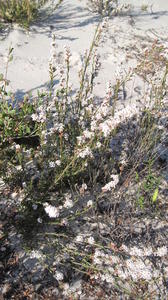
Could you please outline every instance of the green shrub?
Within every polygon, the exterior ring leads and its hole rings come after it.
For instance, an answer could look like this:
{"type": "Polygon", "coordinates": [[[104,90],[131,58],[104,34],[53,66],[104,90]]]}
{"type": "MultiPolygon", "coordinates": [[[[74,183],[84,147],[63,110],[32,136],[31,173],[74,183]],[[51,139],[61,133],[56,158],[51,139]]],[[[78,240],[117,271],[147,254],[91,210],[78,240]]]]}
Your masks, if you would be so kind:
{"type": "Polygon", "coordinates": [[[26,27],[28,27],[31,21],[37,16],[39,8],[46,2],[48,1],[46,0],[37,0],[39,1],[33,0],[1,0],[0,3],[0,19],[9,22],[16,22],[26,27]]]}

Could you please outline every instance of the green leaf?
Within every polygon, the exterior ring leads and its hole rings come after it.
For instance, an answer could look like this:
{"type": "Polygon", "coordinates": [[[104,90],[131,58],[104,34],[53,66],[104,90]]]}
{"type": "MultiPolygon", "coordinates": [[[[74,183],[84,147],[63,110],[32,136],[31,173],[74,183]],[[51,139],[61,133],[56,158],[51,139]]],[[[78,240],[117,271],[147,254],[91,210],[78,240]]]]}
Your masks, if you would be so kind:
{"type": "Polygon", "coordinates": [[[0,73],[0,81],[4,80],[3,79],[3,75],[4,74],[0,73]]]}
{"type": "Polygon", "coordinates": [[[26,127],[26,133],[29,134],[31,133],[31,131],[29,127],[26,127]]]}
{"type": "Polygon", "coordinates": [[[158,196],[158,192],[159,192],[158,188],[156,188],[153,194],[152,199],[152,200],[154,204],[157,200],[158,196]]]}
{"type": "Polygon", "coordinates": [[[140,196],[138,200],[138,203],[141,209],[145,208],[144,207],[144,196],[140,196]]]}
{"type": "Polygon", "coordinates": [[[13,52],[14,48],[12,47],[10,47],[9,51],[9,55],[13,52]]]}
{"type": "Polygon", "coordinates": [[[139,181],[139,176],[138,172],[136,172],[135,177],[136,181],[139,181]]]}
{"type": "Polygon", "coordinates": [[[13,55],[10,55],[9,57],[9,61],[10,63],[13,59],[13,55]]]}

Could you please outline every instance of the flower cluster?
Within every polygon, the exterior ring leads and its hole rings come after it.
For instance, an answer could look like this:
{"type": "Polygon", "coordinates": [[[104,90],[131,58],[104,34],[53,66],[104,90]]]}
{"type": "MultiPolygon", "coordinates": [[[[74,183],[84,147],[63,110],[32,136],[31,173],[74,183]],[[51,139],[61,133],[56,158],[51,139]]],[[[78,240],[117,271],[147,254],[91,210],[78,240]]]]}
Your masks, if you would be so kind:
{"type": "MultiPolygon", "coordinates": [[[[55,205],[51,205],[51,204],[47,202],[43,204],[44,210],[46,214],[47,214],[49,218],[53,219],[54,218],[61,218],[61,224],[66,226],[67,224],[68,226],[68,221],[65,217],[65,215],[63,218],[61,214],[66,211],[64,210],[66,209],[70,209],[74,206],[74,202],[70,193],[67,193],[63,195],[63,199],[62,197],[58,206],[58,203],[54,200],[56,200],[55,197],[52,199],[52,197],[50,198],[55,201],[54,202],[55,205]]],[[[33,204],[32,206],[33,210],[37,210],[38,209],[38,205],[37,204],[33,204]]],[[[42,223],[44,221],[40,218],[38,218],[37,221],[38,223],[42,223]]],[[[90,204],[91,206],[91,203],[90,204]]]]}
{"type": "MultiPolygon", "coordinates": [[[[116,274],[120,278],[124,280],[132,279],[135,282],[141,279],[149,281],[153,278],[157,278],[159,275],[158,270],[153,268],[151,261],[147,259],[143,261],[141,257],[151,255],[151,248],[142,249],[135,247],[128,249],[124,244],[121,249],[125,249],[128,254],[134,256],[125,260],[124,265],[120,256],[115,255],[111,252],[105,253],[105,250],[95,249],[95,252],[93,256],[93,264],[100,270],[98,274],[96,273],[91,276],[92,278],[97,279],[108,282],[114,282],[116,274]]],[[[161,247],[157,254],[161,255],[166,255],[166,247],[161,247]]]]}
{"type": "Polygon", "coordinates": [[[70,194],[66,194],[65,197],[64,207],[67,208],[72,208],[74,204],[71,198],[71,195],[70,194]]]}
{"type": "Polygon", "coordinates": [[[122,250],[123,250],[128,253],[132,256],[141,257],[141,258],[147,256],[156,255],[154,256],[162,257],[167,255],[167,251],[168,251],[166,246],[158,247],[157,249],[153,250],[152,247],[139,247],[135,246],[131,248],[129,248],[125,245],[122,245],[122,250]]]}
{"type": "Polygon", "coordinates": [[[84,242],[90,245],[94,245],[95,244],[95,240],[92,236],[86,237],[80,234],[76,236],[75,241],[75,242],[80,243],[84,243],[84,242]]]}
{"type": "Polygon", "coordinates": [[[44,206],[45,211],[47,215],[51,218],[58,218],[60,213],[59,210],[59,208],[57,208],[47,203],[45,203],[44,206]]]}
{"type": "Polygon", "coordinates": [[[111,177],[113,180],[106,184],[102,189],[103,192],[111,191],[111,189],[115,188],[119,181],[119,176],[117,175],[111,175],[111,177]]]}
{"type": "Polygon", "coordinates": [[[63,281],[64,277],[64,274],[61,272],[60,271],[56,271],[54,275],[54,278],[58,281],[63,281]]]}

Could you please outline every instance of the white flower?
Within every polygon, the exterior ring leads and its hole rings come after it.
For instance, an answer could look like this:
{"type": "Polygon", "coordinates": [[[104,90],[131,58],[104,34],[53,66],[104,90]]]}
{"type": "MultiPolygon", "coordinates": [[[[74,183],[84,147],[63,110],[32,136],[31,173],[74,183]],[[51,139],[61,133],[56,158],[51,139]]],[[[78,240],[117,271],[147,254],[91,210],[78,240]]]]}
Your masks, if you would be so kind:
{"type": "Polygon", "coordinates": [[[104,255],[104,253],[98,249],[96,249],[94,255],[96,257],[103,257],[104,255]]]}
{"type": "Polygon", "coordinates": [[[113,185],[113,181],[110,182],[103,187],[102,190],[104,192],[110,191],[114,186],[113,185]]]}
{"type": "Polygon", "coordinates": [[[143,255],[143,251],[139,248],[135,246],[134,248],[133,246],[132,250],[131,248],[129,253],[131,254],[129,255],[136,256],[142,257],[143,255]]]}
{"type": "Polygon", "coordinates": [[[55,218],[59,217],[59,209],[53,206],[48,204],[49,203],[45,203],[44,206],[45,211],[48,215],[50,218],[55,218]]]}
{"type": "Polygon", "coordinates": [[[78,235],[75,240],[77,242],[82,243],[84,241],[83,236],[79,235],[78,235]]]}
{"type": "Polygon", "coordinates": [[[64,134],[64,138],[67,142],[68,141],[68,137],[69,138],[67,133],[64,134]]]}
{"type": "Polygon", "coordinates": [[[22,184],[23,188],[26,188],[27,186],[26,182],[23,182],[22,184]]]}
{"type": "Polygon", "coordinates": [[[18,196],[18,193],[17,192],[13,192],[11,195],[11,198],[14,199],[18,196]]]}
{"type": "Polygon", "coordinates": [[[94,257],[93,261],[94,263],[94,264],[98,265],[102,265],[102,260],[98,257],[94,257]]]}
{"type": "Polygon", "coordinates": [[[112,277],[113,276],[107,273],[105,275],[104,273],[101,277],[102,280],[107,282],[108,283],[113,283],[114,282],[114,278],[112,277]]]}
{"type": "Polygon", "coordinates": [[[94,119],[91,123],[91,129],[93,132],[97,130],[97,123],[94,119]]]}
{"type": "Polygon", "coordinates": [[[20,151],[21,147],[19,144],[16,144],[15,147],[16,151],[20,151]]]}
{"type": "Polygon", "coordinates": [[[84,137],[88,139],[89,139],[93,136],[93,132],[91,132],[87,130],[86,129],[83,133],[84,137]]]}
{"type": "Polygon", "coordinates": [[[38,217],[37,222],[41,224],[43,222],[41,218],[39,218],[38,217]]]}
{"type": "Polygon", "coordinates": [[[104,122],[100,124],[100,130],[103,132],[104,136],[105,137],[106,137],[111,133],[111,129],[108,124],[107,122],[104,122]]]}
{"type": "Polygon", "coordinates": [[[141,278],[147,280],[147,281],[152,279],[153,275],[152,277],[152,271],[150,269],[146,268],[142,270],[141,274],[141,278]]]}
{"type": "Polygon", "coordinates": [[[127,264],[128,271],[130,275],[135,281],[139,279],[141,279],[150,280],[152,277],[152,271],[150,266],[146,266],[144,262],[142,260],[138,259],[134,261],[131,259],[130,259],[126,261],[126,266],[127,264]]]}
{"type": "Polygon", "coordinates": [[[80,194],[84,194],[85,192],[86,189],[87,191],[87,185],[84,183],[83,183],[80,189],[80,194]]]}
{"type": "Polygon", "coordinates": [[[38,119],[38,115],[36,114],[32,114],[31,117],[33,121],[36,121],[38,119]]]}
{"type": "Polygon", "coordinates": [[[115,186],[118,184],[119,180],[119,176],[117,175],[112,174],[110,177],[112,178],[115,186]]]}
{"type": "Polygon", "coordinates": [[[115,188],[119,181],[119,176],[117,175],[111,175],[111,179],[112,177],[113,181],[111,181],[105,185],[102,189],[103,192],[105,192],[109,191],[113,188],[115,188]]]}
{"type": "Polygon", "coordinates": [[[167,255],[167,247],[165,246],[161,246],[163,247],[158,248],[156,252],[155,251],[155,255],[161,257],[167,255]]]}
{"type": "Polygon", "coordinates": [[[51,161],[50,163],[49,161],[49,166],[50,168],[54,168],[55,166],[55,162],[51,161]]]}
{"type": "Polygon", "coordinates": [[[93,155],[91,149],[88,147],[86,147],[86,148],[78,153],[78,157],[83,158],[88,157],[93,158],[93,155]]]}
{"type": "Polygon", "coordinates": [[[98,149],[101,148],[102,144],[99,142],[97,142],[96,146],[98,149]]]}
{"type": "Polygon", "coordinates": [[[129,274],[127,270],[122,270],[124,269],[120,268],[118,270],[117,268],[117,273],[118,277],[125,280],[126,279],[129,277],[129,274]]]}
{"type": "Polygon", "coordinates": [[[151,247],[147,247],[149,248],[144,248],[144,256],[149,256],[153,254],[153,251],[151,247]]]}
{"type": "Polygon", "coordinates": [[[30,257],[33,258],[42,259],[43,257],[41,253],[37,250],[38,251],[33,250],[32,252],[31,250],[30,257]]]}
{"type": "Polygon", "coordinates": [[[32,120],[34,121],[41,122],[42,123],[46,121],[46,117],[45,112],[41,111],[43,112],[38,113],[40,114],[35,113],[31,115],[32,120]]]}
{"type": "Polygon", "coordinates": [[[62,133],[64,129],[64,126],[61,122],[58,127],[59,134],[60,133],[62,133]]]}
{"type": "Polygon", "coordinates": [[[123,251],[128,252],[129,252],[129,248],[125,245],[123,243],[121,247],[120,247],[123,251]]]}
{"type": "Polygon", "coordinates": [[[95,241],[93,237],[89,237],[87,240],[87,242],[91,245],[92,245],[96,242],[95,241]]]}
{"type": "Polygon", "coordinates": [[[88,208],[89,207],[93,205],[93,201],[91,200],[90,199],[87,203],[88,208]]]}
{"type": "Polygon", "coordinates": [[[94,255],[93,262],[98,265],[101,265],[103,261],[103,256],[101,252],[101,251],[96,249],[94,255]]]}
{"type": "Polygon", "coordinates": [[[73,201],[69,199],[67,199],[64,204],[64,207],[67,208],[72,208],[73,206],[73,201]]]}
{"type": "Polygon", "coordinates": [[[87,190],[87,185],[84,183],[83,183],[81,188],[84,190],[87,190]]]}
{"type": "Polygon", "coordinates": [[[50,52],[49,65],[52,67],[50,68],[54,68],[55,64],[56,52],[56,40],[55,42],[56,39],[54,33],[52,36],[51,48],[50,52]]]}
{"type": "Polygon", "coordinates": [[[77,137],[77,141],[78,145],[81,145],[83,141],[83,137],[82,136],[78,136],[80,137],[77,137]]]}
{"type": "Polygon", "coordinates": [[[58,271],[56,271],[54,276],[56,280],[57,278],[58,281],[62,281],[64,278],[64,276],[62,272],[58,271]]]}
{"type": "Polygon", "coordinates": [[[38,121],[43,123],[44,122],[46,121],[46,117],[45,112],[40,112],[39,116],[38,121]]]}
{"type": "Polygon", "coordinates": [[[120,260],[118,256],[113,255],[109,257],[110,261],[114,264],[119,264],[120,262],[120,260]]]}
{"type": "Polygon", "coordinates": [[[60,166],[61,165],[61,161],[60,160],[56,160],[56,162],[55,162],[57,166],[60,166]]]}

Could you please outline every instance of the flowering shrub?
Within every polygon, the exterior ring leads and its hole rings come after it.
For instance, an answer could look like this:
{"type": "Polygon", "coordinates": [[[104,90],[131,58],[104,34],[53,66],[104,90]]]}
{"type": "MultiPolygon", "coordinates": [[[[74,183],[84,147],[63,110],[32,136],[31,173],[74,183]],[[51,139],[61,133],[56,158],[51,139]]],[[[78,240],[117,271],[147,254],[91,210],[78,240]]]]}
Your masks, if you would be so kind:
{"type": "MultiPolygon", "coordinates": [[[[50,201],[46,200],[46,195],[53,190],[57,190],[61,194],[67,187],[78,184],[82,185],[79,192],[82,196],[87,188],[84,183],[91,183],[92,176],[94,183],[98,180],[102,187],[102,194],[103,194],[115,189],[118,184],[120,179],[113,167],[115,162],[112,157],[108,156],[109,141],[114,134],[118,126],[139,113],[139,109],[136,105],[126,106],[122,109],[116,109],[115,104],[120,87],[131,78],[131,73],[123,79],[117,78],[114,87],[109,81],[104,99],[98,102],[94,95],[94,91],[95,79],[98,73],[100,66],[98,51],[98,46],[107,26],[107,22],[105,18],[102,23],[98,25],[90,49],[86,51],[82,59],[79,71],[79,86],[74,91],[71,84],[72,55],[69,47],[64,47],[64,51],[60,59],[61,63],[57,63],[56,38],[53,34],[51,45],[51,53],[49,61],[50,87],[50,91],[38,96],[35,100],[29,101],[26,97],[20,106],[15,107],[13,103],[9,104],[8,99],[9,95],[6,91],[6,76],[1,78],[2,85],[1,90],[2,101],[0,108],[0,126],[1,136],[0,145],[3,155],[3,160],[0,161],[0,169],[2,177],[13,186],[23,188],[25,197],[22,203],[24,208],[31,208],[36,213],[38,222],[42,222],[40,215],[39,204],[44,214],[52,218],[58,218],[63,213],[65,209],[71,209],[74,205],[73,197],[65,195],[51,205],[50,201]],[[55,78],[58,78],[58,84],[54,86],[55,78]]],[[[86,206],[89,210],[92,205],[91,201],[86,206]]],[[[10,62],[10,50],[8,60],[10,62]]],[[[63,222],[66,223],[66,217],[63,222]]]]}
{"type": "MultiPolygon", "coordinates": [[[[31,102],[26,99],[16,108],[10,105],[5,102],[5,88],[2,88],[3,100],[1,104],[1,122],[0,126],[1,134],[1,143],[8,142],[8,148],[4,147],[3,152],[7,158],[3,167],[3,175],[8,182],[14,182],[14,186],[18,185],[25,189],[26,199],[32,198],[34,206],[38,196],[38,203],[47,192],[54,188],[65,186],[70,183],[79,182],[83,180],[89,176],[88,170],[94,168],[99,169],[97,158],[102,156],[108,146],[108,141],[115,128],[125,119],[136,113],[136,107],[127,108],[123,111],[115,112],[115,108],[112,104],[112,99],[116,93],[116,86],[118,87],[123,83],[118,80],[114,88],[109,81],[104,100],[98,104],[93,95],[94,85],[94,81],[98,73],[100,65],[97,49],[98,45],[107,26],[107,21],[105,20],[97,27],[93,41],[89,50],[85,52],[79,72],[79,87],[73,92],[70,81],[71,75],[71,53],[69,48],[65,46],[61,64],[57,64],[56,43],[56,39],[53,35],[51,46],[51,56],[49,62],[50,86],[50,91],[31,102]],[[54,80],[56,76],[59,80],[58,85],[54,86],[54,80]]],[[[70,208],[73,206],[72,199],[66,199],[63,207],[54,209],[50,204],[45,201],[44,210],[49,217],[58,216],[60,211],[65,207],[70,208]]],[[[107,191],[115,187],[118,182],[117,176],[113,175],[111,183],[104,187],[103,192],[107,191]]]]}
{"type": "MultiPolygon", "coordinates": [[[[134,71],[150,84],[145,103],[146,111],[139,115],[139,110],[136,105],[126,106],[122,109],[114,107],[120,89],[131,76],[131,71],[126,78],[117,78],[114,87],[109,81],[104,99],[98,101],[94,94],[95,79],[98,73],[100,66],[98,47],[107,24],[105,19],[97,28],[90,48],[82,58],[79,70],[79,85],[74,90],[71,83],[71,72],[73,64],[73,56],[69,48],[65,46],[62,56],[57,63],[56,38],[53,34],[51,45],[51,53],[49,62],[50,90],[33,100],[25,97],[21,104],[15,103],[15,99],[7,90],[7,70],[8,64],[12,58],[12,49],[9,50],[5,75],[0,77],[0,174],[13,190],[9,198],[16,204],[20,204],[24,211],[26,218],[21,218],[19,213],[14,217],[14,221],[27,238],[26,226],[18,226],[27,224],[28,233],[33,228],[36,221],[43,230],[35,236],[44,239],[41,243],[46,246],[30,252],[30,259],[37,259],[46,266],[52,259],[50,270],[59,284],[59,288],[81,272],[87,275],[90,283],[104,286],[110,283],[114,288],[115,298],[117,289],[120,296],[124,279],[130,285],[138,283],[142,281],[143,289],[147,281],[157,281],[160,275],[158,271],[154,272],[152,264],[148,257],[159,258],[166,256],[167,248],[163,245],[154,250],[152,247],[133,246],[137,241],[137,229],[144,228],[144,220],[139,226],[139,206],[141,210],[141,217],[146,216],[147,209],[142,216],[142,211],[149,207],[151,213],[159,205],[160,181],[157,173],[153,176],[152,165],[156,159],[155,146],[158,143],[163,125],[156,120],[164,112],[160,110],[167,90],[167,82],[168,66],[166,57],[162,56],[162,47],[153,47],[151,52],[145,51],[145,64],[144,58],[140,59],[140,63],[134,71]],[[136,173],[136,184],[131,191],[129,186],[133,181],[136,173]],[[160,74],[160,68],[162,72],[159,82],[155,74],[160,74]],[[126,240],[126,244],[133,244],[128,247],[122,243],[126,240]],[[135,224],[135,232],[133,227],[131,221],[135,224]],[[139,120],[133,117],[138,114],[139,120]],[[146,175],[148,166],[150,172],[146,175]]],[[[72,297],[69,286],[65,292],[65,296],[72,297]]],[[[36,239],[36,248],[40,245],[36,239]]],[[[123,288],[124,295],[127,289],[123,288]]],[[[152,239],[154,230],[152,226],[152,239]]],[[[149,224],[147,219],[147,229],[149,224]]],[[[136,298],[135,293],[132,298],[136,298]]]]}

